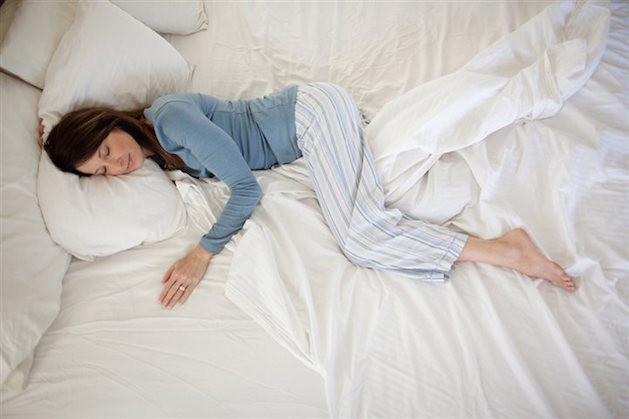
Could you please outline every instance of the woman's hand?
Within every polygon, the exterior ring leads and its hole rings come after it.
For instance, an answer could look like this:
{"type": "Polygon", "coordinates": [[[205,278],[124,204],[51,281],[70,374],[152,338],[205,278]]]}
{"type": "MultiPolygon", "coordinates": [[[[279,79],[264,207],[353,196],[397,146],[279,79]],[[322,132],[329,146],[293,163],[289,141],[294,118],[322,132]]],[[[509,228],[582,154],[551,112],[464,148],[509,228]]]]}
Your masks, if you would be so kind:
{"type": "Polygon", "coordinates": [[[209,252],[198,244],[186,257],[178,260],[172,265],[163,278],[161,282],[165,284],[159,298],[160,303],[166,308],[171,308],[177,303],[185,303],[189,296],[200,281],[206,271],[213,254],[209,252]],[[185,290],[179,288],[183,286],[185,290]]]}

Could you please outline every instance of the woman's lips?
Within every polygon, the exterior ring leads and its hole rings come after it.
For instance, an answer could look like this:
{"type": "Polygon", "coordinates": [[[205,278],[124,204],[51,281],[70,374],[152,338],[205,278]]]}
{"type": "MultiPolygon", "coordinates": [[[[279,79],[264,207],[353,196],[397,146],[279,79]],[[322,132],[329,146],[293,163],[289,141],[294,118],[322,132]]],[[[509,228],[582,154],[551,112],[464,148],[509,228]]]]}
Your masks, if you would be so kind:
{"type": "Polygon", "coordinates": [[[132,160],[130,154],[129,154],[127,167],[127,171],[128,171],[132,164],[132,160]]]}

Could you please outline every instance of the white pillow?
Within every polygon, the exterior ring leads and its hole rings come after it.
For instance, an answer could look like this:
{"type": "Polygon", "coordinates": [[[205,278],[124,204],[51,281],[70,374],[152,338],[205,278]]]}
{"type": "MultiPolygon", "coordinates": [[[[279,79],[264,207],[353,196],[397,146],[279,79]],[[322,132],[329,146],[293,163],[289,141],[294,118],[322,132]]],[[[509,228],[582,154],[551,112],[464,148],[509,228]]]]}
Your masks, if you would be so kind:
{"type": "Polygon", "coordinates": [[[26,385],[34,348],[59,312],[63,278],[72,257],[53,242],[48,233],[37,202],[36,187],[37,169],[41,152],[37,144],[38,126],[37,105],[41,91],[16,78],[0,73],[0,146],[0,188],[2,195],[0,202],[0,319],[0,376],[3,389],[12,388],[19,391],[26,385]]]}
{"type": "MultiPolygon", "coordinates": [[[[168,93],[186,90],[193,70],[175,49],[157,34],[109,2],[78,2],[75,20],[62,39],[49,65],[44,89],[39,104],[39,115],[43,120],[46,138],[51,129],[65,113],[84,107],[102,105],[120,109],[147,107],[158,97],[168,93]]],[[[45,153],[41,159],[38,183],[38,193],[43,214],[53,239],[78,258],[88,260],[122,251],[143,243],[166,239],[182,228],[186,221],[185,208],[176,188],[155,162],[147,159],[142,168],[126,176],[108,177],[96,176],[79,179],[78,175],[60,172],[45,153]]]]}
{"type": "Polygon", "coordinates": [[[115,4],[157,32],[183,35],[187,35],[207,28],[208,22],[202,1],[160,0],[110,0],[115,4]]]}
{"type": "MultiPolygon", "coordinates": [[[[72,23],[75,15],[76,0],[53,1],[25,0],[18,4],[5,37],[0,45],[0,67],[43,90],[47,67],[62,37],[72,23]]],[[[207,28],[207,18],[201,1],[169,2],[156,0],[152,1],[115,1],[118,6],[157,32],[180,34],[187,34],[207,28]]],[[[3,5],[8,14],[15,5],[8,0],[3,5]]],[[[115,28],[108,28],[107,33],[115,32],[115,28]]]]}
{"type": "Polygon", "coordinates": [[[73,21],[75,13],[75,1],[58,1],[24,0],[17,5],[11,24],[0,47],[0,66],[5,70],[17,76],[35,86],[43,89],[46,71],[49,62],[61,38],[73,21]]]}
{"type": "Polygon", "coordinates": [[[19,3],[18,0],[5,0],[0,6],[0,45],[1,45],[12,21],[16,10],[19,3]]]}
{"type": "Polygon", "coordinates": [[[158,97],[170,93],[187,90],[194,68],[186,62],[176,49],[159,35],[110,2],[81,2],[77,4],[75,20],[61,40],[48,66],[43,93],[40,100],[39,115],[43,120],[45,139],[52,128],[64,114],[77,109],[99,105],[128,110],[150,105],[158,97]]]}
{"type": "Polygon", "coordinates": [[[162,169],[151,159],[145,159],[142,167],[127,175],[80,177],[74,174],[62,172],[54,166],[47,153],[43,152],[41,158],[38,180],[38,193],[42,212],[51,236],[53,240],[79,259],[90,261],[97,257],[110,255],[142,244],[167,239],[184,227],[187,219],[185,206],[177,189],[162,169]]]}

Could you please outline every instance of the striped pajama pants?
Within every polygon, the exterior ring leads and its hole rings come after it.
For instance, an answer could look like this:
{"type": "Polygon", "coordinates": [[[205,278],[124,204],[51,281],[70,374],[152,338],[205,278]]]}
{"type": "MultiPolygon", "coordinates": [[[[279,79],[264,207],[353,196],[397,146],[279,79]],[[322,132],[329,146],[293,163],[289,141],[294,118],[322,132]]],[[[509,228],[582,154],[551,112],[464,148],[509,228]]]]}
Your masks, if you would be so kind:
{"type": "Polygon", "coordinates": [[[375,169],[374,160],[364,136],[360,113],[351,96],[339,86],[327,83],[309,83],[298,88],[295,110],[295,120],[298,145],[305,159],[319,204],[332,233],[346,257],[356,265],[377,269],[393,270],[428,282],[443,283],[449,276],[452,265],[461,253],[468,236],[434,224],[411,218],[397,209],[385,207],[383,189],[375,169]]]}

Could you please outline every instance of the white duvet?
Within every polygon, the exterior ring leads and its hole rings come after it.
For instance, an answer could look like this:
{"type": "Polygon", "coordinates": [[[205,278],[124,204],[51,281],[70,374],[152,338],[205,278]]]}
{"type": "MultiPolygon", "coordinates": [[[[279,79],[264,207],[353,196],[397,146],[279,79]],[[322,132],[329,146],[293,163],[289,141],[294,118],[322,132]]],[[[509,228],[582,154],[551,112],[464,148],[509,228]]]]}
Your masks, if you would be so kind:
{"type": "Polygon", "coordinates": [[[569,2],[550,7],[515,32],[490,47],[457,73],[418,87],[386,106],[366,129],[388,193],[389,202],[411,213],[488,239],[522,225],[544,253],[564,267],[576,279],[578,291],[571,295],[547,283],[490,265],[467,263],[456,266],[448,284],[440,288],[389,273],[356,267],[344,259],[325,224],[301,161],[257,176],[265,191],[261,202],[237,239],[225,295],[262,325],[279,342],[324,377],[328,406],[333,417],[358,416],[541,416],[594,417],[618,416],[629,408],[625,392],[629,371],[627,340],[627,178],[629,171],[626,90],[620,69],[614,67],[615,55],[627,53],[621,39],[611,40],[615,49],[597,69],[606,41],[608,10],[595,6],[575,9],[569,2]]]}

